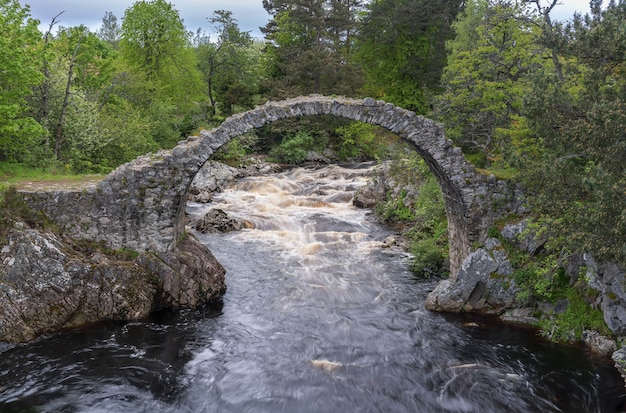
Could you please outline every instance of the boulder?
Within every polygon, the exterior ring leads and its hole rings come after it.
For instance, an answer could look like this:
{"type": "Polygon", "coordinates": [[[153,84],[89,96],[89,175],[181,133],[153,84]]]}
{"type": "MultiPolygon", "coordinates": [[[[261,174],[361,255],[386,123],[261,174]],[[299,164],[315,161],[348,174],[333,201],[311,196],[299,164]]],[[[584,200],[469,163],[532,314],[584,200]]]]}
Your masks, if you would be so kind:
{"type": "Polygon", "coordinates": [[[469,254],[462,264],[456,277],[441,281],[428,296],[425,303],[426,308],[433,311],[454,312],[478,312],[494,314],[499,314],[516,306],[516,293],[515,282],[511,277],[513,270],[510,262],[500,242],[496,239],[490,238],[485,242],[485,246],[469,254]]]}
{"type": "Polygon", "coordinates": [[[388,176],[389,168],[387,164],[383,164],[380,168],[377,169],[376,174],[372,178],[368,180],[367,184],[358,189],[355,193],[353,199],[353,205],[359,208],[367,208],[371,209],[375,208],[377,204],[385,201],[388,192],[390,188],[390,184],[388,176]]]}
{"type": "Polygon", "coordinates": [[[200,219],[196,222],[195,227],[196,230],[202,233],[228,232],[242,229],[245,225],[240,221],[236,220],[228,216],[222,209],[215,208],[210,210],[200,219]]]}
{"type": "Polygon", "coordinates": [[[204,165],[198,172],[191,185],[188,191],[188,200],[195,202],[206,203],[211,202],[213,193],[221,191],[237,178],[241,177],[240,170],[222,163],[213,161],[207,161],[204,165]]]}
{"type": "Polygon", "coordinates": [[[530,228],[527,220],[523,220],[518,223],[506,225],[502,230],[501,233],[503,237],[514,245],[520,250],[532,255],[537,254],[545,245],[549,238],[547,234],[538,236],[535,231],[530,228]]]}
{"type": "Polygon", "coordinates": [[[197,174],[188,190],[188,200],[201,203],[208,203],[212,201],[212,194],[222,191],[237,179],[245,177],[267,174],[279,171],[280,167],[279,165],[262,161],[261,160],[251,159],[249,163],[236,168],[216,161],[207,161],[197,174]]]}
{"type": "Polygon", "coordinates": [[[606,357],[610,357],[617,350],[617,346],[615,341],[601,335],[597,332],[588,330],[584,330],[582,333],[582,339],[585,344],[594,352],[598,354],[606,357]]]}

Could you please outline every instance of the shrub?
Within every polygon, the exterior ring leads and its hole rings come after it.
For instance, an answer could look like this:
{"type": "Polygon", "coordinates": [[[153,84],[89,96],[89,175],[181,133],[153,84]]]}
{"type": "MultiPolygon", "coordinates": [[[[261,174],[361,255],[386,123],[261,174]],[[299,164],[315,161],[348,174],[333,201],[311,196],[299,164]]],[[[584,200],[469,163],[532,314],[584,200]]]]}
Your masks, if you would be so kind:
{"type": "Polygon", "coordinates": [[[271,150],[269,154],[270,158],[275,161],[296,165],[302,163],[306,158],[308,152],[313,149],[314,139],[308,132],[300,130],[294,135],[289,136],[277,147],[271,150]]]}

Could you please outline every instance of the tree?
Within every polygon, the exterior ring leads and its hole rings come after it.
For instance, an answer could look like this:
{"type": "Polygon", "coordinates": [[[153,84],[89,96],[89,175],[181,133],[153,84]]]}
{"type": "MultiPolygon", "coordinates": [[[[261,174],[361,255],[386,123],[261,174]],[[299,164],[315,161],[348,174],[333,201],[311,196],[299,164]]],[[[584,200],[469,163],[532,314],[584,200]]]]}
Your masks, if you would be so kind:
{"type": "Polygon", "coordinates": [[[539,32],[535,21],[524,18],[521,8],[505,0],[477,0],[468,2],[464,11],[453,25],[457,36],[446,44],[450,54],[442,78],[443,93],[435,99],[434,115],[446,125],[447,135],[468,153],[478,154],[479,166],[485,166],[508,151],[509,144],[507,131],[521,116],[522,99],[527,89],[529,74],[546,64],[541,53],[546,50],[538,46],[539,32]]]}
{"type": "Polygon", "coordinates": [[[530,201],[543,223],[555,234],[560,234],[560,245],[572,250],[591,252],[599,259],[616,261],[626,265],[626,245],[623,240],[626,229],[626,119],[626,33],[623,28],[626,17],[626,1],[610,2],[605,11],[600,10],[600,1],[592,1],[592,15],[583,17],[577,16],[572,24],[554,33],[564,46],[562,54],[564,59],[562,83],[555,71],[541,70],[533,77],[532,87],[526,95],[524,110],[528,118],[530,143],[519,147],[518,166],[522,171],[525,183],[537,193],[530,201]]]}
{"type": "Polygon", "coordinates": [[[429,98],[432,93],[438,90],[441,73],[446,63],[445,41],[453,36],[450,25],[459,11],[462,1],[458,0],[435,1],[431,0],[379,0],[369,3],[367,13],[362,22],[358,45],[358,56],[367,75],[365,94],[379,97],[422,114],[429,112],[429,98]]]}
{"type": "Polygon", "coordinates": [[[305,2],[292,0],[263,0],[264,8],[274,17],[262,30],[269,42],[266,51],[268,58],[268,83],[264,86],[270,97],[279,98],[313,93],[355,95],[360,87],[362,78],[359,66],[354,63],[352,44],[353,34],[357,27],[356,18],[362,2],[354,0],[310,0],[305,2]]]}
{"type": "Polygon", "coordinates": [[[121,27],[119,26],[117,17],[111,12],[106,12],[104,17],[102,19],[102,24],[100,28],[97,32],[98,37],[102,40],[109,44],[113,49],[118,49],[121,32],[121,27]]]}
{"type": "Polygon", "coordinates": [[[223,114],[231,114],[233,105],[239,104],[244,107],[249,107],[252,103],[252,94],[258,89],[259,65],[258,56],[253,56],[252,51],[255,44],[249,33],[240,31],[236,21],[230,11],[217,10],[209,20],[214,27],[216,38],[214,43],[210,36],[198,34],[196,50],[199,67],[205,81],[210,103],[214,113],[218,100],[221,104],[223,114]]]}
{"type": "Polygon", "coordinates": [[[28,113],[29,108],[27,98],[32,94],[33,88],[41,83],[43,79],[41,71],[41,34],[37,27],[39,22],[29,17],[29,6],[21,7],[17,0],[0,0],[0,160],[23,161],[30,161],[31,148],[35,147],[40,138],[45,135],[45,131],[28,113]]]}
{"type": "Polygon", "coordinates": [[[205,95],[200,73],[197,68],[195,58],[187,32],[177,10],[173,8],[171,4],[163,0],[152,0],[150,1],[138,1],[126,11],[123,19],[121,31],[120,50],[121,54],[135,74],[145,76],[146,81],[154,83],[153,99],[170,99],[174,105],[180,109],[190,110],[196,102],[204,99],[205,95]]]}

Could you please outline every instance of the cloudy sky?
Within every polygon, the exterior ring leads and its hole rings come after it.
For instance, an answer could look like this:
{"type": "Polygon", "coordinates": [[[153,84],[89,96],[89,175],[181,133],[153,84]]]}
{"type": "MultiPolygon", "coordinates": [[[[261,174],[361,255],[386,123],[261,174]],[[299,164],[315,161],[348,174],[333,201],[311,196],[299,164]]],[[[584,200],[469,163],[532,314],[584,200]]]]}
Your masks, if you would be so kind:
{"type": "MultiPolygon", "coordinates": [[[[60,24],[67,27],[77,26],[83,24],[95,31],[100,27],[105,12],[111,11],[120,22],[126,10],[134,4],[136,0],[108,0],[102,1],[70,0],[20,0],[20,4],[30,6],[31,16],[37,19],[47,28],[52,18],[61,12],[65,12],[60,16],[60,24]]],[[[187,29],[195,32],[199,27],[208,32],[210,28],[207,18],[212,16],[215,10],[227,10],[232,12],[233,18],[237,20],[242,31],[249,31],[255,37],[263,37],[258,27],[263,26],[268,22],[269,17],[262,5],[262,0],[167,0],[179,13],[187,29]]]]}
{"type": "MultiPolygon", "coordinates": [[[[133,5],[135,0],[116,0],[96,1],[74,0],[21,0],[20,3],[30,5],[32,17],[41,20],[42,27],[47,27],[53,17],[62,12],[60,24],[67,27],[76,26],[83,24],[95,31],[99,28],[105,12],[110,11],[121,21],[126,9],[133,5]]],[[[170,0],[169,2],[177,9],[188,30],[196,31],[199,27],[210,32],[207,17],[212,16],[215,10],[229,10],[238,22],[241,30],[248,31],[255,37],[262,37],[259,27],[265,25],[270,18],[262,6],[262,0],[170,0]]],[[[560,0],[560,4],[553,10],[553,18],[557,20],[568,20],[576,10],[585,14],[588,10],[589,0],[560,0]]],[[[541,0],[545,3],[549,0],[541,0]]]]}

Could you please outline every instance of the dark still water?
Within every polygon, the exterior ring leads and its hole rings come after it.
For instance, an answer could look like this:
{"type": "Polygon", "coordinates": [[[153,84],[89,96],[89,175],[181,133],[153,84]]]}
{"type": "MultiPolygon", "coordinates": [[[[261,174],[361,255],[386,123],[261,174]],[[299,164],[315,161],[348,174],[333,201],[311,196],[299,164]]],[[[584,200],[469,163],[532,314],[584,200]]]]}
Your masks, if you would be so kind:
{"type": "Polygon", "coordinates": [[[227,269],[228,290],[221,306],[198,311],[160,314],[145,322],[107,323],[54,335],[24,346],[5,348],[0,354],[0,412],[426,412],[623,412],[624,393],[623,382],[608,360],[593,357],[575,347],[557,345],[537,338],[533,331],[471,316],[448,316],[425,311],[422,302],[435,283],[416,281],[406,269],[406,257],[400,250],[379,248],[388,231],[372,222],[366,212],[351,207],[351,192],[365,182],[364,169],[333,166],[315,170],[297,169],[283,174],[244,180],[209,205],[189,204],[188,213],[196,218],[215,206],[249,222],[254,228],[228,234],[198,235],[227,269]]]}

